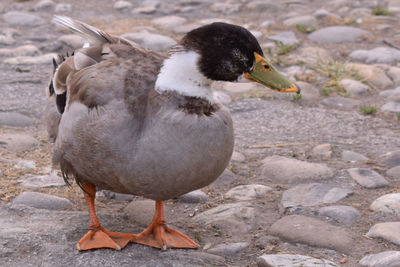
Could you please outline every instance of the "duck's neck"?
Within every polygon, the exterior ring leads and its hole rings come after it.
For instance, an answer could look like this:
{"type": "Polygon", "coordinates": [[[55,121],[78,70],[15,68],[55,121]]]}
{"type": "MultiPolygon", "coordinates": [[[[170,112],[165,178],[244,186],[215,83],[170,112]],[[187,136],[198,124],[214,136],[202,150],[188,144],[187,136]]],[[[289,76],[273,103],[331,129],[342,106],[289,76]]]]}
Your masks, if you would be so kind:
{"type": "Polygon", "coordinates": [[[211,104],[213,101],[213,96],[211,88],[211,81],[200,72],[198,68],[198,63],[199,55],[193,51],[186,51],[184,52],[178,52],[173,54],[168,58],[164,60],[163,65],[157,78],[155,86],[156,90],[161,93],[167,91],[174,91],[181,95],[201,98],[208,100],[211,104]]]}

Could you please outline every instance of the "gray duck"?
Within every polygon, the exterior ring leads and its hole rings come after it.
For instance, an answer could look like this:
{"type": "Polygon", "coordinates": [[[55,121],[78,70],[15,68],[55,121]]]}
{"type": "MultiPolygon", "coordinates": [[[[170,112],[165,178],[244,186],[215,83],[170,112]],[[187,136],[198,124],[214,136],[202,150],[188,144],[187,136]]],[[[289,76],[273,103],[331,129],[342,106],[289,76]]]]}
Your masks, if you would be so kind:
{"type": "Polygon", "coordinates": [[[214,99],[210,84],[214,81],[236,81],[244,79],[257,82],[280,92],[301,92],[297,86],[278,72],[263,55],[261,48],[255,37],[243,27],[225,23],[213,23],[193,30],[186,34],[176,46],[172,47],[167,55],[147,50],[123,38],[112,35],[81,22],[57,15],[55,22],[87,38],[92,45],[74,51],[72,55],[54,60],[54,71],[47,91],[52,103],[47,116],[48,128],[54,140],[53,166],[59,165],[66,182],[72,176],[83,191],[89,210],[90,224],[88,233],[77,243],[77,250],[104,248],[122,249],[131,241],[157,248],[198,248],[198,244],[185,235],[167,226],[164,217],[164,201],[208,185],[218,178],[227,166],[233,151],[234,139],[232,120],[228,109],[214,99]],[[139,235],[112,232],[103,228],[97,218],[94,205],[96,189],[106,189],[116,192],[146,197],[155,201],[156,207],[153,222],[139,235]]]}

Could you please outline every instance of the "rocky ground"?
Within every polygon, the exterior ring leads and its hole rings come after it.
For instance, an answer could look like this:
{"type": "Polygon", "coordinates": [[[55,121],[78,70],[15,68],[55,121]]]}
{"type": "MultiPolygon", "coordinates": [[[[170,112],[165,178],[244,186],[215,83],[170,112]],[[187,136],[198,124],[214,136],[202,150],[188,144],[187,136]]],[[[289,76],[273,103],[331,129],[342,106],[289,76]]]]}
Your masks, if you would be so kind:
{"type": "MultiPolygon", "coordinates": [[[[2,0],[0,6],[0,266],[193,266],[400,266],[400,192],[400,154],[398,133],[400,129],[400,0],[321,1],[305,0],[259,1],[242,0],[210,1],[180,0],[170,1],[148,0],[143,1],[67,0],[18,1],[2,0]],[[74,245],[87,230],[88,215],[81,191],[76,185],[65,186],[57,171],[51,171],[51,144],[41,119],[45,103],[45,88],[52,69],[51,58],[58,53],[65,53],[83,45],[83,40],[54,26],[50,21],[55,13],[79,19],[116,34],[121,34],[147,48],[164,52],[189,30],[214,21],[225,21],[245,26],[257,37],[265,53],[280,70],[295,79],[303,90],[301,96],[278,94],[253,84],[214,83],[216,97],[230,108],[235,125],[236,145],[230,165],[221,177],[212,185],[165,203],[169,225],[181,230],[200,244],[200,250],[169,250],[165,252],[131,243],[122,251],[101,250],[79,253],[74,245]]],[[[142,198],[100,191],[96,203],[100,219],[104,226],[115,231],[139,233],[151,219],[154,203],[142,198]]]]}

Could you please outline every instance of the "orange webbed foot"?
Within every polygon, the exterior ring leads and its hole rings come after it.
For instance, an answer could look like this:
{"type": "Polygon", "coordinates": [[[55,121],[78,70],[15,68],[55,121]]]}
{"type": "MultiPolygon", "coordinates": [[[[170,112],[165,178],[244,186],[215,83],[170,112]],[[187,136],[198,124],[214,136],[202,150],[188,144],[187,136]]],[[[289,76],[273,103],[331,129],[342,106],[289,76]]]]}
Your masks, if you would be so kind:
{"type": "Polygon", "coordinates": [[[134,234],[128,234],[109,231],[100,227],[99,229],[89,230],[89,232],[83,236],[77,244],[77,249],[81,251],[102,248],[110,248],[120,250],[126,246],[135,236],[134,234]]]}

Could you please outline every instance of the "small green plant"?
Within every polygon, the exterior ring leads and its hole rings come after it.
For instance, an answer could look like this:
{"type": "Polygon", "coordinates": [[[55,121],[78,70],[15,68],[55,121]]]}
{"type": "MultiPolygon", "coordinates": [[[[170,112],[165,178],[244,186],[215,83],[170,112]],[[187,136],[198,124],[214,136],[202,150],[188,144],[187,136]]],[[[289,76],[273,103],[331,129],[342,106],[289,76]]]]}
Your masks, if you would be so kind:
{"type": "Polygon", "coordinates": [[[296,48],[296,45],[286,45],[281,42],[279,42],[278,45],[279,49],[277,53],[279,55],[283,55],[287,54],[296,48]]]}
{"type": "Polygon", "coordinates": [[[306,33],[310,33],[314,31],[315,31],[315,27],[309,26],[308,27],[301,24],[296,24],[296,29],[301,32],[306,33]]]}
{"type": "Polygon", "coordinates": [[[397,119],[400,120],[400,113],[398,114],[397,115],[397,119]]]}
{"type": "Polygon", "coordinates": [[[198,242],[201,242],[201,238],[199,234],[195,234],[194,237],[198,242]]]}
{"type": "Polygon", "coordinates": [[[373,106],[362,106],[361,105],[360,110],[363,114],[369,115],[374,114],[377,112],[377,108],[373,106]]]}
{"type": "Polygon", "coordinates": [[[296,94],[294,95],[293,96],[293,101],[297,101],[301,100],[302,96],[301,94],[296,94]]]}
{"type": "Polygon", "coordinates": [[[372,10],[372,14],[378,16],[387,16],[392,14],[386,9],[382,7],[378,7],[380,6],[376,7],[372,10]]]}
{"type": "Polygon", "coordinates": [[[323,89],[322,87],[321,93],[325,96],[330,96],[331,92],[332,91],[328,88],[324,87],[323,89]]]}

